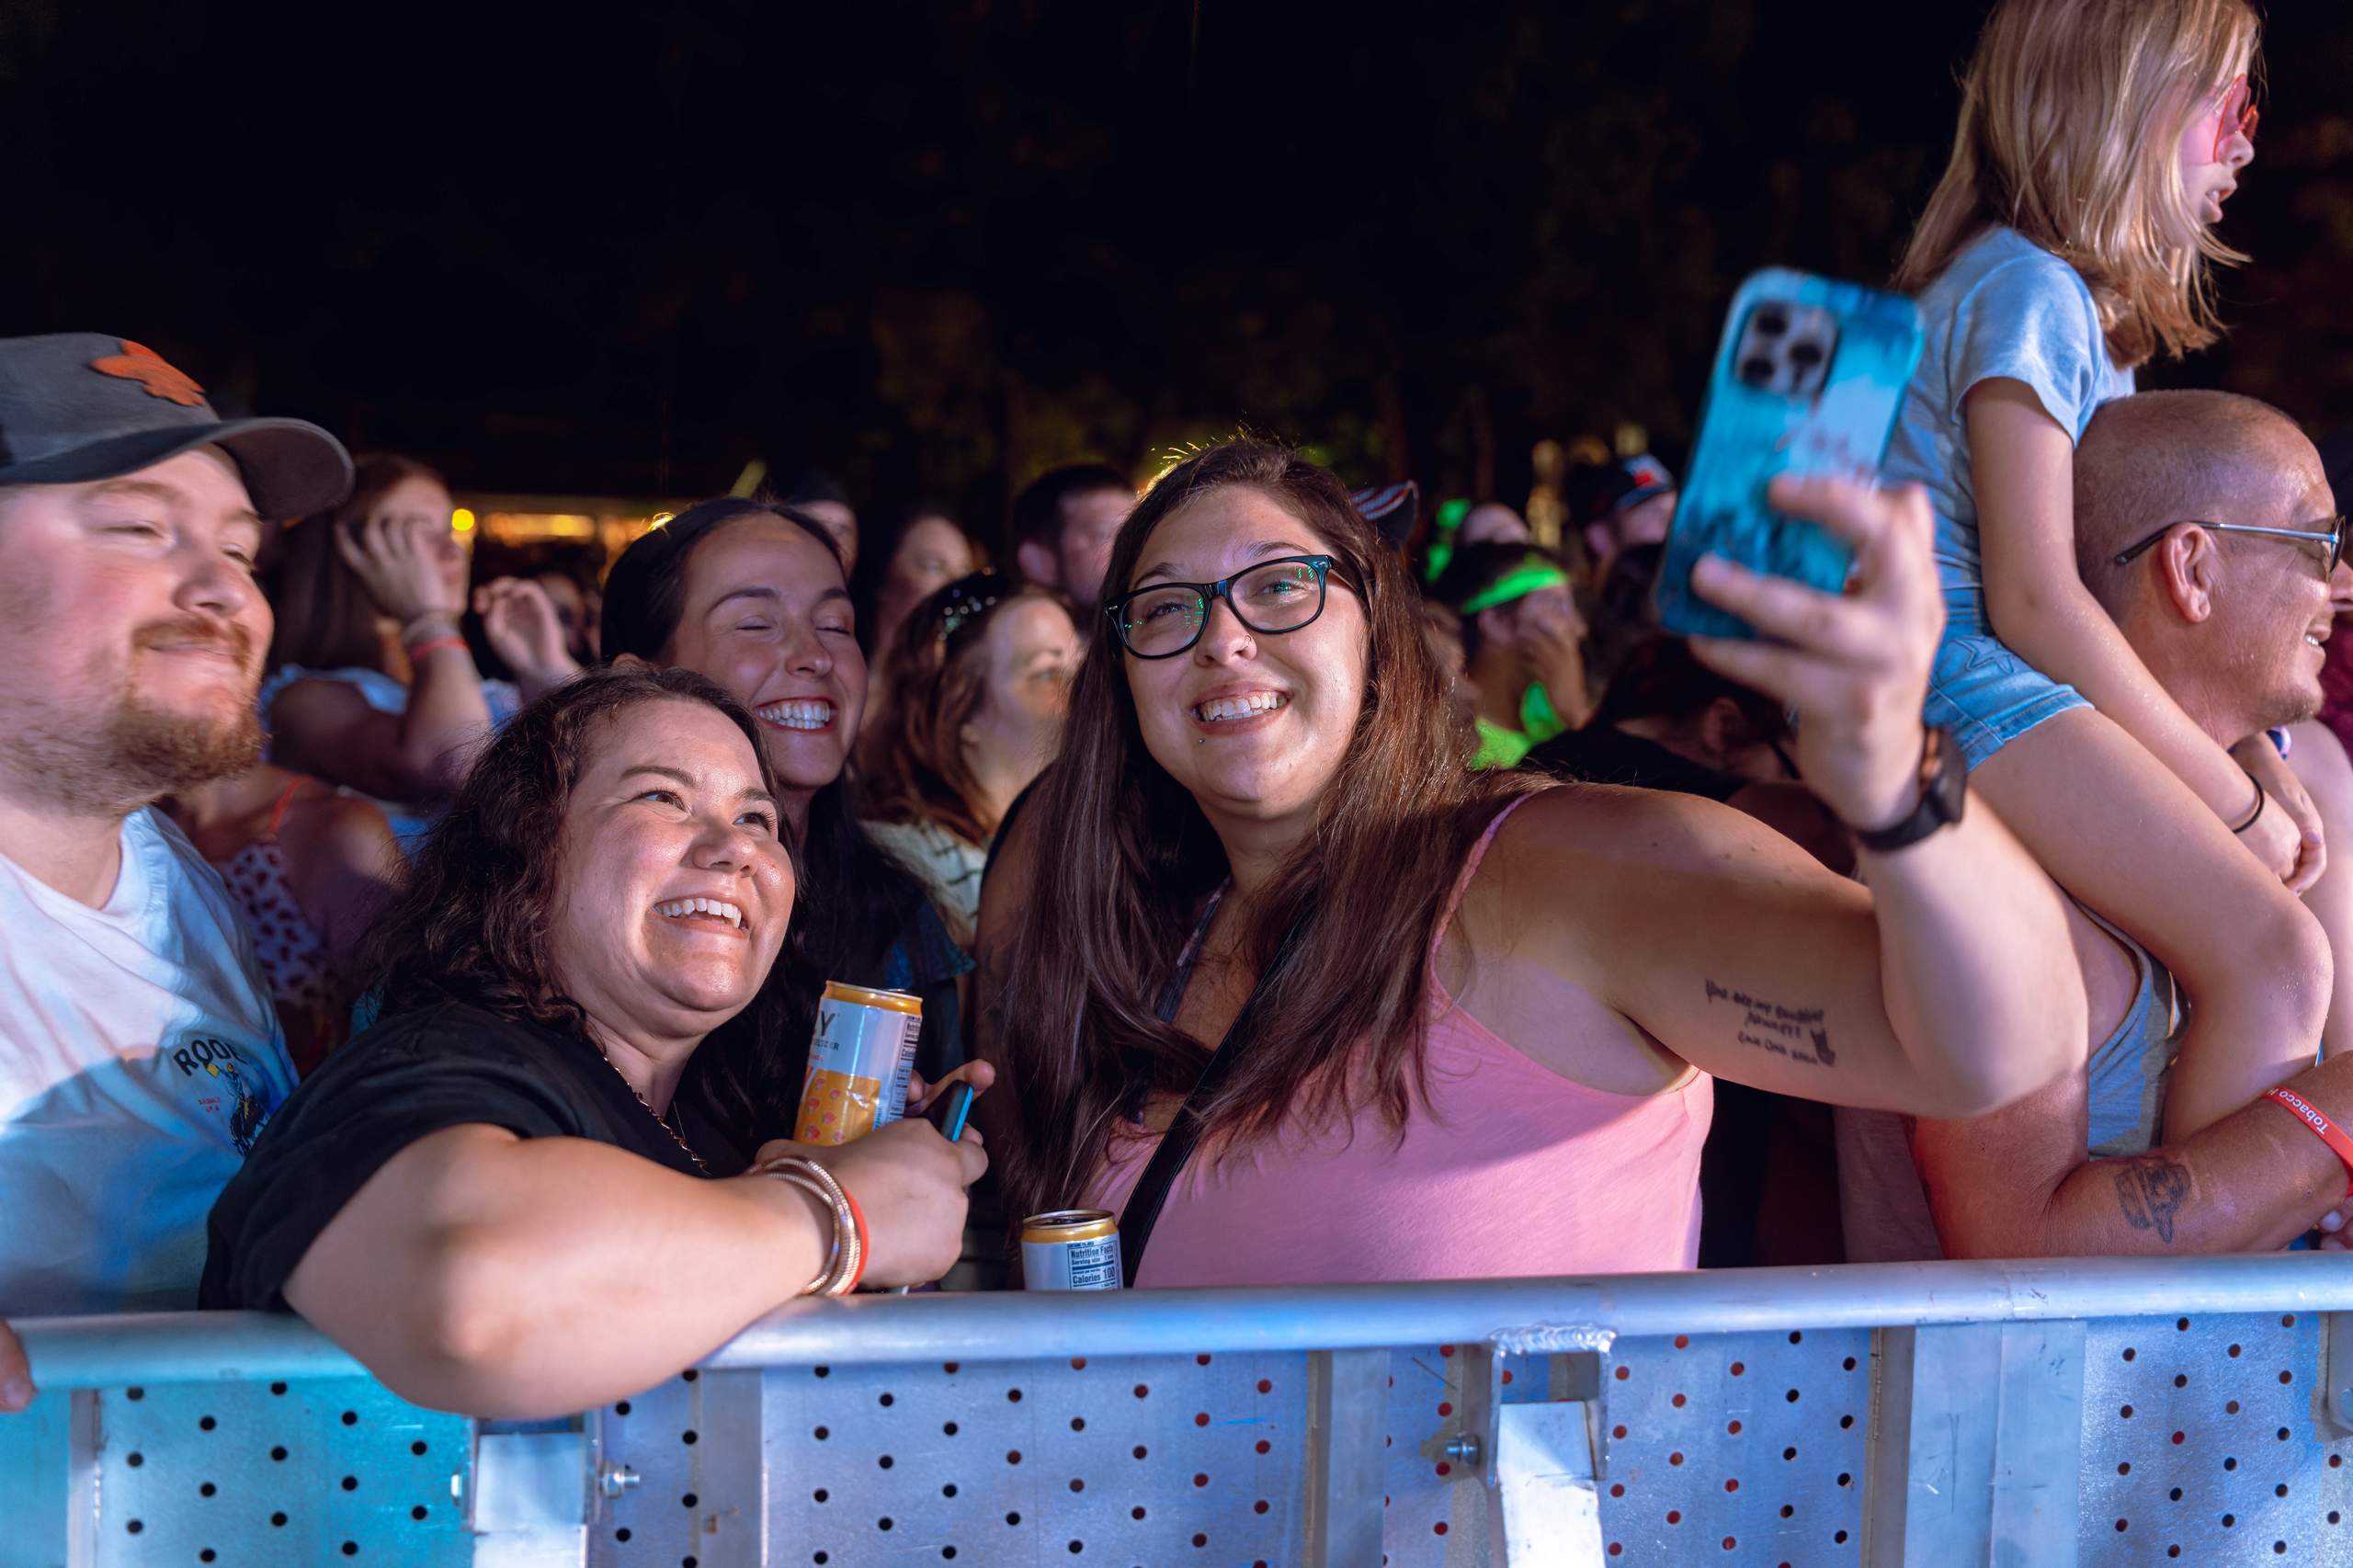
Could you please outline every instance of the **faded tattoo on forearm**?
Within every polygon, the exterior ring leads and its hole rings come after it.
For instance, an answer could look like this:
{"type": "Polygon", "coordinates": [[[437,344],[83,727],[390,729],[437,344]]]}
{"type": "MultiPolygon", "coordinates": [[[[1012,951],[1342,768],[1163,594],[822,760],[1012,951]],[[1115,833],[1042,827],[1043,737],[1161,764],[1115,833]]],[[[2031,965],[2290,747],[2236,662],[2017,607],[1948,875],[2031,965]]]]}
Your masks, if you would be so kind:
{"type": "Polygon", "coordinates": [[[1705,994],[1710,1004],[1721,1004],[1744,1015],[1735,1031],[1736,1042],[1807,1065],[1836,1066],[1836,1053],[1831,1045],[1823,1007],[1791,1007],[1705,979],[1705,994]]]}
{"type": "Polygon", "coordinates": [[[2186,1166],[2160,1155],[2118,1161],[2113,1177],[2125,1220],[2136,1230],[2154,1230],[2165,1245],[2175,1243],[2177,1217],[2187,1203],[2193,1184],[2186,1166]]]}

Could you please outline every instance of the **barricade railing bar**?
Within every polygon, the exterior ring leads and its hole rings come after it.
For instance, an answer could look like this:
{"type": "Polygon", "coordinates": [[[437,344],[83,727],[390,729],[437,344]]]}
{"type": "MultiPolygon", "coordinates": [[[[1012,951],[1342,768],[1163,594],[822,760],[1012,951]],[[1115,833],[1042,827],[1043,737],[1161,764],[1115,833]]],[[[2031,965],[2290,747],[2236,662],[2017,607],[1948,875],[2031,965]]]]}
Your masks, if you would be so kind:
{"type": "Polygon", "coordinates": [[[665,1385],[564,1421],[480,1424],[405,1405],[316,1331],[286,1315],[193,1313],[18,1322],[43,1396],[31,1416],[0,1420],[0,1506],[27,1525],[0,1562],[89,1568],[123,1563],[390,1562],[406,1568],[738,1563],[1267,1564],[1269,1568],[1610,1568],[1631,1563],[1890,1564],[2353,1562],[2353,1256],[2299,1255],[1953,1263],[1312,1288],[883,1297],[792,1303],[665,1385]]]}
{"type": "MultiPolygon", "coordinates": [[[[1067,1355],[1155,1355],[1212,1350],[1280,1352],[1483,1341],[1523,1353],[1603,1348],[1615,1336],[2036,1321],[2276,1311],[2353,1311],[2353,1255],[2304,1252],[2238,1256],[1850,1265],[1549,1278],[1068,1293],[1000,1292],[795,1301],[759,1321],[701,1363],[717,1370],[810,1363],[847,1364],[1027,1358],[1044,1346],[1067,1355]]],[[[17,1320],[40,1386],[360,1375],[364,1369],[297,1318],[227,1312],[17,1320]]]]}

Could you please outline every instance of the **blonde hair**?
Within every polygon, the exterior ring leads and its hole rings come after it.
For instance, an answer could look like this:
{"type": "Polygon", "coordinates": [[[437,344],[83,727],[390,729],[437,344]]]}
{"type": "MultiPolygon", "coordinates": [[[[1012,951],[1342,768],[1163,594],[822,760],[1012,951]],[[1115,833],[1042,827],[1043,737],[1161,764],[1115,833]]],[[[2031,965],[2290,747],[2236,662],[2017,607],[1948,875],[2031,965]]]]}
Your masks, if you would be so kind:
{"type": "Polygon", "coordinates": [[[1908,245],[1893,286],[1914,294],[1934,280],[1986,227],[2004,223],[2069,262],[2091,287],[2110,356],[2122,369],[2211,345],[2219,335],[2209,264],[2238,265],[2249,258],[2215,239],[2189,207],[2176,152],[2188,119],[2240,74],[2254,72],[2260,24],[2246,0],[2001,0],[1989,19],[1968,73],[1951,156],[1908,245]]]}

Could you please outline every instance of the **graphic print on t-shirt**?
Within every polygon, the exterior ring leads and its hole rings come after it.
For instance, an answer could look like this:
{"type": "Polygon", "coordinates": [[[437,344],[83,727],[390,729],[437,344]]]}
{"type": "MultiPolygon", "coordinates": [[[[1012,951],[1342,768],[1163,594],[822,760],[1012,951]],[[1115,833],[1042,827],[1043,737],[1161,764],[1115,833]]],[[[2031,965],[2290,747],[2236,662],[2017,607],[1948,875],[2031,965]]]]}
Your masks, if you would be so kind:
{"type": "Polygon", "coordinates": [[[23,1315],[176,1310],[190,1306],[203,1262],[205,1213],[293,1088],[294,1074],[247,935],[225,888],[176,826],[149,809],[125,820],[118,885],[102,906],[84,906],[0,858],[0,1191],[10,1205],[0,1228],[0,1307],[23,1315]]]}
{"type": "Polygon", "coordinates": [[[250,1153],[256,1138],[276,1108],[275,1092],[265,1075],[252,1070],[233,1043],[211,1035],[197,1034],[176,1044],[166,1042],[163,1053],[184,1080],[192,1079],[197,1105],[210,1114],[224,1115],[230,1138],[240,1155],[250,1153]]]}

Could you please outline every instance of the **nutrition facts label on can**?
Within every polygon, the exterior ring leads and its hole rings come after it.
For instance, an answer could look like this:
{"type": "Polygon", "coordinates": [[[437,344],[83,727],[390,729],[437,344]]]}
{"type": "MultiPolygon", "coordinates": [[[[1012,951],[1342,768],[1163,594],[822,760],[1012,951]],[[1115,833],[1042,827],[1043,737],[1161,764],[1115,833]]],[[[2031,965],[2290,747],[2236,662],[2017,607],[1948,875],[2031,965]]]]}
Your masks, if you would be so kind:
{"type": "Polygon", "coordinates": [[[878,1105],[874,1124],[878,1128],[902,1119],[907,1103],[921,1022],[919,1015],[904,1017],[897,1064],[889,1090],[878,1105]]]}
{"type": "Polygon", "coordinates": [[[1115,1236],[1102,1241],[1072,1244],[1068,1252],[1069,1289],[1076,1290],[1108,1290],[1120,1288],[1120,1260],[1115,1236]]]}
{"type": "Polygon", "coordinates": [[[1021,1245],[1025,1288],[1033,1290],[1115,1290],[1122,1288],[1122,1266],[1119,1237],[1107,1214],[1102,1220],[1106,1233],[1075,1239],[1034,1240],[1025,1235],[1021,1245]]]}

